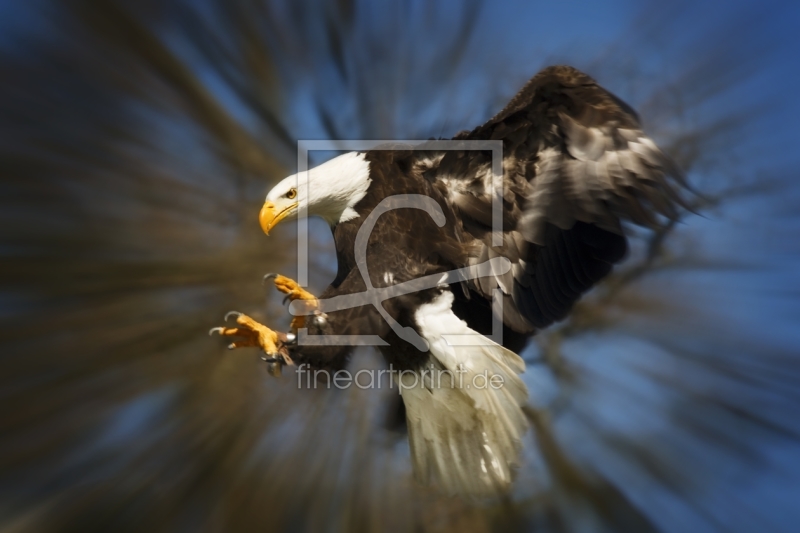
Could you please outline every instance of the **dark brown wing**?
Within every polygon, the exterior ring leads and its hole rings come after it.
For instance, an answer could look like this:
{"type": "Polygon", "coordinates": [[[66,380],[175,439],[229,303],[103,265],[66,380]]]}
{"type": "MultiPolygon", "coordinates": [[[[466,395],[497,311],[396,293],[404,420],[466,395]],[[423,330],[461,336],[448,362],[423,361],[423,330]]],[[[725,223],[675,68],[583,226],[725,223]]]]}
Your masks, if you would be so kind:
{"type": "Polygon", "coordinates": [[[457,135],[459,140],[503,140],[503,181],[504,239],[503,247],[491,247],[491,154],[486,152],[446,152],[435,169],[436,178],[448,191],[448,197],[463,220],[464,229],[482,244],[479,255],[470,260],[474,265],[499,255],[509,258],[513,264],[512,272],[474,281],[471,288],[488,298],[496,286],[504,291],[504,323],[518,331],[530,331],[564,318],[578,297],[610,272],[612,265],[624,257],[627,244],[621,227],[624,221],[652,228],[675,216],[683,202],[679,194],[683,181],[679,170],[641,130],[636,113],[629,106],[598,85],[592,78],[569,66],[548,67],[532,78],[501,112],[475,130],[457,135]]]}

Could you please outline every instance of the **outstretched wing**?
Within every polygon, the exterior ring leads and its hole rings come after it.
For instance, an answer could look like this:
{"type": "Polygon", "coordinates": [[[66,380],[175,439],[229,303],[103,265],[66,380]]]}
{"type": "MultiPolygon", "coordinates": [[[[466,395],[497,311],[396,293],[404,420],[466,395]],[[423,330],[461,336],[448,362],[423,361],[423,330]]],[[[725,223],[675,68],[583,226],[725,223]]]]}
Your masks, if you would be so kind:
{"type": "Polygon", "coordinates": [[[622,228],[623,221],[653,228],[676,215],[684,204],[679,193],[684,183],[676,165],[642,132],[636,112],[589,77],[572,67],[558,66],[546,68],[531,79],[500,113],[473,131],[459,134],[457,140],[503,140],[503,191],[492,191],[491,153],[469,151],[448,152],[426,173],[447,190],[447,197],[462,220],[465,231],[479,242],[479,254],[470,261],[475,265],[498,255],[512,260],[512,271],[472,281],[472,289],[489,298],[497,286],[504,292],[504,323],[518,331],[530,331],[564,318],[578,297],[610,272],[612,265],[624,257],[627,245],[622,228]],[[491,247],[491,194],[499,194],[503,201],[503,246],[491,247]]]}

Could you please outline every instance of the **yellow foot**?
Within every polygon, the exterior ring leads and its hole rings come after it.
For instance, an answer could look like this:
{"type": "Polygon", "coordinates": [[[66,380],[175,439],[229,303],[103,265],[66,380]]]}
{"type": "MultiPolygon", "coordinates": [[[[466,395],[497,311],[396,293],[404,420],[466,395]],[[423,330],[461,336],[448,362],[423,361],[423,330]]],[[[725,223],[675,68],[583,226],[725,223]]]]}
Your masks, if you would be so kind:
{"type": "MultiPolygon", "coordinates": [[[[264,277],[264,281],[274,278],[275,287],[286,295],[284,302],[289,301],[301,300],[303,303],[302,310],[307,314],[312,314],[317,308],[317,298],[312,294],[300,287],[297,282],[287,277],[276,274],[268,274],[264,277]]],[[[305,327],[305,316],[302,315],[298,316],[294,316],[290,325],[290,329],[296,333],[299,328],[305,327]]]]}
{"type": "Polygon", "coordinates": [[[274,331],[242,313],[231,311],[225,315],[225,322],[232,316],[236,318],[237,327],[216,327],[209,330],[209,335],[216,333],[226,337],[241,337],[229,344],[227,348],[232,349],[244,347],[260,347],[267,356],[266,360],[271,363],[288,364],[293,364],[285,345],[290,341],[290,337],[285,334],[274,331]]]}

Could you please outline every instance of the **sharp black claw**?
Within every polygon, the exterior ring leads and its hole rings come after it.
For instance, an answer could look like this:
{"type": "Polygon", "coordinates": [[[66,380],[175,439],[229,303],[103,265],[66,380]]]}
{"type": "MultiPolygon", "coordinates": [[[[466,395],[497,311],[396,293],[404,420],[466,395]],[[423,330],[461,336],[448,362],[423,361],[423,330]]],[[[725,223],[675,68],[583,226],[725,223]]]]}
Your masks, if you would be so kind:
{"type": "Polygon", "coordinates": [[[268,363],[276,363],[283,362],[283,358],[281,357],[277,354],[266,354],[261,356],[262,360],[268,363]]]}
{"type": "Polygon", "coordinates": [[[283,298],[282,305],[285,305],[288,299],[289,300],[291,296],[291,294],[290,293],[283,298]]]}
{"type": "Polygon", "coordinates": [[[270,375],[277,378],[281,376],[281,374],[282,364],[276,363],[268,363],[267,366],[267,370],[270,375]]]}
{"type": "Polygon", "coordinates": [[[215,333],[221,334],[224,329],[223,327],[214,327],[209,330],[208,334],[211,336],[215,333]]]}
{"type": "Polygon", "coordinates": [[[274,273],[269,273],[265,275],[262,280],[262,284],[266,283],[267,280],[272,279],[278,276],[278,274],[274,273]]]}

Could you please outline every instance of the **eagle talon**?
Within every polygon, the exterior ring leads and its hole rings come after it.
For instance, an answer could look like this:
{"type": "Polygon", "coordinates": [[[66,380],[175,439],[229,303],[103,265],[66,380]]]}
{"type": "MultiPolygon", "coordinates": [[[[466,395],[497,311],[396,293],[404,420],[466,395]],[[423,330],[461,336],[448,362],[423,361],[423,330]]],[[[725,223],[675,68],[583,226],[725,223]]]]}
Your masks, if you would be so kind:
{"type": "Polygon", "coordinates": [[[273,279],[277,277],[279,275],[275,273],[269,273],[265,275],[264,276],[262,280],[262,284],[265,284],[269,279],[273,279]]]}
{"type": "Polygon", "coordinates": [[[264,279],[269,279],[274,278],[274,283],[277,290],[286,294],[286,298],[293,300],[299,300],[316,301],[316,297],[304,289],[295,281],[285,276],[274,274],[267,274],[264,279]]]}
{"type": "MultiPolygon", "coordinates": [[[[209,335],[216,333],[225,338],[240,337],[226,346],[230,350],[246,347],[259,347],[269,356],[273,357],[281,354],[284,344],[285,334],[277,332],[238,311],[230,311],[224,317],[226,321],[232,317],[236,317],[236,327],[217,327],[209,329],[209,335]]],[[[291,365],[291,361],[287,356],[282,356],[285,362],[291,365]]]]}
{"type": "Polygon", "coordinates": [[[298,301],[303,302],[299,306],[295,306],[295,309],[289,308],[294,316],[290,325],[290,329],[294,334],[299,329],[305,327],[305,319],[307,315],[317,312],[318,302],[317,297],[304,289],[295,281],[284,276],[272,273],[270,273],[264,276],[264,281],[270,279],[274,279],[274,283],[277,290],[285,294],[281,304],[285,305],[289,302],[298,301]]]}

